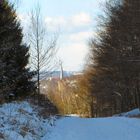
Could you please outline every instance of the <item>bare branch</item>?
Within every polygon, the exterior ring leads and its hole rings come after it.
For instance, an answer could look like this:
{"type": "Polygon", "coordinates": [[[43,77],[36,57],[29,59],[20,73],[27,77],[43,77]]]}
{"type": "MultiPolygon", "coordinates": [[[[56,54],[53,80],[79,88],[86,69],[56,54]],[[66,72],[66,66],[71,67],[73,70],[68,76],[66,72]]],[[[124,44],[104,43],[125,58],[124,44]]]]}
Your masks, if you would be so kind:
{"type": "Polygon", "coordinates": [[[56,61],[54,61],[54,60],[56,53],[56,45],[58,37],[57,35],[53,36],[55,37],[50,40],[52,41],[47,41],[47,40],[49,36],[47,35],[46,37],[46,29],[44,25],[43,24],[41,13],[41,9],[39,5],[37,5],[35,9],[31,11],[30,16],[30,20],[29,35],[28,35],[30,43],[31,59],[31,64],[33,68],[33,69],[37,71],[37,76],[38,92],[39,95],[40,91],[40,80],[42,77],[42,75],[45,75],[49,73],[49,71],[52,71],[55,65],[56,61]]]}

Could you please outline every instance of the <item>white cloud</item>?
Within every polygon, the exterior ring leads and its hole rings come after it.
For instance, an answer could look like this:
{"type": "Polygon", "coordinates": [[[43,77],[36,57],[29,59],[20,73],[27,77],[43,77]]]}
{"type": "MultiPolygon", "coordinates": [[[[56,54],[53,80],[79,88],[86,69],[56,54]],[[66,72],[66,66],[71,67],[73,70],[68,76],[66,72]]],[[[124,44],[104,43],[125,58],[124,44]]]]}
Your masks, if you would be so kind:
{"type": "MultiPolygon", "coordinates": [[[[60,48],[58,52],[58,57],[60,57],[62,59],[65,71],[66,70],[78,70],[82,68],[85,60],[85,57],[88,51],[88,46],[86,45],[88,41],[89,38],[92,37],[92,31],[86,31],[82,31],[83,29],[85,30],[85,27],[89,30],[89,28],[87,28],[91,26],[91,18],[89,14],[83,12],[69,17],[57,16],[59,17],[46,17],[45,20],[46,27],[47,27],[49,31],[57,31],[59,28],[63,30],[66,34],[64,34],[62,35],[62,39],[60,42],[61,47],[60,48]],[[69,31],[76,32],[74,33],[69,33],[69,31]],[[80,31],[79,29],[77,28],[80,28],[80,31]],[[79,30],[79,32],[77,31],[79,30]],[[66,42],[63,42],[64,41],[66,42]]],[[[23,14],[18,14],[18,17],[24,26],[29,24],[29,19],[27,15],[23,14]]]]}
{"type": "Polygon", "coordinates": [[[59,50],[58,55],[62,57],[61,58],[63,62],[64,66],[63,66],[65,70],[77,70],[82,67],[84,63],[85,57],[88,51],[88,47],[85,44],[81,43],[74,43],[70,44],[68,46],[64,46],[59,50]]]}
{"type": "Polygon", "coordinates": [[[69,70],[77,70],[82,69],[85,63],[87,54],[88,54],[89,49],[88,44],[87,46],[89,40],[93,35],[92,36],[93,32],[91,31],[85,31],[83,32],[78,32],[70,34],[65,35],[65,39],[63,39],[68,41],[66,43],[65,41],[62,45],[62,43],[61,41],[61,47],[58,53],[58,58],[59,56],[62,60],[64,65],[64,69],[69,70]]]}
{"type": "Polygon", "coordinates": [[[88,14],[83,12],[78,14],[77,14],[71,17],[72,24],[76,26],[85,26],[90,24],[92,20],[91,21],[91,16],[88,14]]]}
{"type": "Polygon", "coordinates": [[[64,16],[56,17],[47,17],[45,18],[45,22],[49,30],[54,31],[59,28],[63,30],[67,30],[66,31],[77,28],[78,27],[82,27],[89,26],[92,22],[91,17],[88,13],[82,12],[77,14],[76,14],[69,17],[62,17],[64,16]]]}
{"type": "Polygon", "coordinates": [[[20,21],[22,26],[25,28],[29,25],[30,20],[28,15],[23,13],[24,14],[18,13],[17,16],[18,20],[20,21]]]}
{"type": "Polygon", "coordinates": [[[65,18],[61,16],[62,17],[47,17],[45,18],[45,22],[47,26],[48,29],[52,31],[55,31],[62,26],[66,26],[67,22],[65,18]]]}
{"type": "Polygon", "coordinates": [[[92,36],[93,32],[91,31],[84,31],[86,32],[81,32],[70,34],[69,37],[72,42],[87,42],[92,36]]]}
{"type": "MultiPolygon", "coordinates": [[[[80,13],[67,17],[61,16],[54,17],[48,16],[44,19],[44,21],[48,30],[51,31],[58,31],[56,30],[61,29],[63,31],[69,31],[74,30],[78,28],[84,27],[91,26],[92,20],[91,16],[90,15],[90,14],[84,12],[80,12],[80,13]]],[[[29,16],[27,14],[23,14],[19,13],[18,16],[18,18],[25,27],[29,22],[29,16]]]]}

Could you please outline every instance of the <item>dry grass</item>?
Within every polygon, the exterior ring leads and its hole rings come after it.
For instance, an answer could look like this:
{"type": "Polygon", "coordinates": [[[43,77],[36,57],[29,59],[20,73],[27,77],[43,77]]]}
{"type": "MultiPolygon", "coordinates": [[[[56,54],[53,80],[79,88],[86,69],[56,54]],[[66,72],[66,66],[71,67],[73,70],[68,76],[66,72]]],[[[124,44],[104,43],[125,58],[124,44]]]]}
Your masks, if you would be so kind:
{"type": "Polygon", "coordinates": [[[0,132],[0,139],[5,139],[5,138],[4,134],[0,132]]]}

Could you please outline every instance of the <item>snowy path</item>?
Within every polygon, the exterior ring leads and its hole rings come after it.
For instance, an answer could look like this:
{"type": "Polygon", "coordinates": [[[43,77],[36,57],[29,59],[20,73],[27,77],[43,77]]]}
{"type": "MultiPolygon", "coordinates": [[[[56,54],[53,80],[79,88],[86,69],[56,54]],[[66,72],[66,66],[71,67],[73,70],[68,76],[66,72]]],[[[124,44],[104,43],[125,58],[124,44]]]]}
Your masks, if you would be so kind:
{"type": "MultiPolygon", "coordinates": [[[[140,119],[136,119],[121,117],[99,118],[101,119],[84,119],[80,118],[66,117],[68,118],[63,118],[59,120],[56,122],[56,126],[53,128],[52,132],[49,137],[49,140],[140,140],[140,119]]],[[[42,139],[45,140],[45,139],[46,138],[42,139]]]]}
{"type": "MultiPolygon", "coordinates": [[[[55,121],[55,126],[51,126],[51,125],[53,121],[52,120],[56,118],[54,117],[53,116],[51,120],[41,118],[38,114],[36,108],[36,106],[32,106],[27,102],[14,102],[12,103],[0,105],[0,140],[140,140],[140,119],[124,117],[114,117],[106,118],[88,119],[84,119],[76,117],[64,117],[55,121]]],[[[123,113],[120,115],[127,116],[128,116],[140,114],[140,110],[136,109],[132,111],[127,113],[123,113]]]]}

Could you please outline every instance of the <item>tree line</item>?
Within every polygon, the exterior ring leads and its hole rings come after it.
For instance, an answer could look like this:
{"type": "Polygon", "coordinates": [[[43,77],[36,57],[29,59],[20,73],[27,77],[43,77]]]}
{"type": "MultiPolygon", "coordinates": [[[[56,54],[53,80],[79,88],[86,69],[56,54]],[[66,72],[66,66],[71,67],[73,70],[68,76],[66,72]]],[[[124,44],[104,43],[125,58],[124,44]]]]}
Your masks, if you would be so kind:
{"type": "Polygon", "coordinates": [[[130,110],[134,108],[140,108],[140,0],[115,0],[106,2],[105,11],[104,17],[101,15],[99,25],[97,31],[98,36],[90,41],[90,52],[89,63],[85,71],[85,78],[87,78],[88,83],[89,87],[89,91],[92,95],[91,98],[95,98],[96,101],[93,106],[93,112],[94,112],[93,116],[110,116],[110,115],[130,110]]]}
{"type": "Polygon", "coordinates": [[[29,46],[22,42],[23,37],[22,30],[22,29],[18,20],[17,19],[16,11],[14,10],[14,6],[11,4],[6,0],[1,0],[0,3],[0,95],[4,97],[2,98],[7,98],[10,96],[20,97],[24,97],[31,93],[34,90],[35,86],[33,80],[32,82],[32,78],[34,74],[34,72],[32,71],[27,67],[29,59],[29,46]]]}

